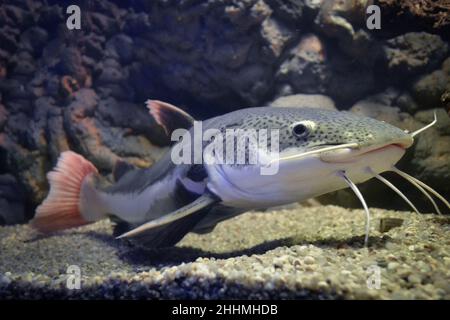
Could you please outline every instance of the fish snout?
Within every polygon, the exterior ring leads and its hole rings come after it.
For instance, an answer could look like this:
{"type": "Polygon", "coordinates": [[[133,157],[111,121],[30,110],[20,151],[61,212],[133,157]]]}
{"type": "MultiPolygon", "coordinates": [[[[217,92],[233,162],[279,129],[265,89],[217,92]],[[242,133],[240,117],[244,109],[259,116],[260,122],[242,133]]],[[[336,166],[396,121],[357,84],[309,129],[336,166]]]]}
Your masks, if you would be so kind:
{"type": "Polygon", "coordinates": [[[389,124],[383,122],[380,127],[376,127],[371,130],[359,141],[359,149],[366,152],[378,149],[389,146],[396,146],[401,148],[406,149],[412,146],[414,142],[413,136],[409,133],[389,124]]]}
{"type": "Polygon", "coordinates": [[[407,148],[411,147],[414,142],[412,135],[395,127],[392,127],[387,130],[379,130],[366,134],[364,138],[358,139],[354,147],[349,147],[325,152],[320,155],[321,160],[327,162],[352,162],[365,156],[370,154],[390,152],[399,152],[403,154],[407,148]]]}

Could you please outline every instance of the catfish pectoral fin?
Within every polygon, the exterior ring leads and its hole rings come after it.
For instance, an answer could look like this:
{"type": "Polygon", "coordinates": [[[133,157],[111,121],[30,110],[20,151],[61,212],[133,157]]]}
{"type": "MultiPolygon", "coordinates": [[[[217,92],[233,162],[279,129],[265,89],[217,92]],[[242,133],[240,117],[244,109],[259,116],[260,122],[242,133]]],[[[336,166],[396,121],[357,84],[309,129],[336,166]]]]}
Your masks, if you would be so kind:
{"type": "Polygon", "coordinates": [[[210,208],[205,208],[195,212],[176,221],[153,228],[140,233],[137,235],[126,239],[138,246],[147,249],[151,249],[171,247],[177,243],[188,233],[192,231],[196,224],[208,214],[210,208]]]}

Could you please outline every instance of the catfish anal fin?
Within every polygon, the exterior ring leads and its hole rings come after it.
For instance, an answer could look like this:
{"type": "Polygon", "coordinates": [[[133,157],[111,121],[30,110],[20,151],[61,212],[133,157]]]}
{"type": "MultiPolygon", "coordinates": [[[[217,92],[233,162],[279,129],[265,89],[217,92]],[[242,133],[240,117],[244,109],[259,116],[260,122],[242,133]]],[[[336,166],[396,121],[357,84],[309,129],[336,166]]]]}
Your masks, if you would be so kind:
{"type": "Polygon", "coordinates": [[[117,219],[117,221],[112,218],[110,218],[115,224],[114,228],[113,229],[113,236],[116,237],[134,228],[132,224],[129,223],[122,220],[117,219]]]}

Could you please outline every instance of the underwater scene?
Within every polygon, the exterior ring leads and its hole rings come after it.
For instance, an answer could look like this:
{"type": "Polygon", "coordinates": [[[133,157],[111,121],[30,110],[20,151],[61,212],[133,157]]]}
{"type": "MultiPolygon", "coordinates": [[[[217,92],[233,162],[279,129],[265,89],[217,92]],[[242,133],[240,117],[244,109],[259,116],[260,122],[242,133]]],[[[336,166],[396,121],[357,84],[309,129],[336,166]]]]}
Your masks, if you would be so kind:
{"type": "Polygon", "coordinates": [[[0,0],[0,299],[266,299],[450,300],[450,1],[443,0],[82,0],[0,0]]]}

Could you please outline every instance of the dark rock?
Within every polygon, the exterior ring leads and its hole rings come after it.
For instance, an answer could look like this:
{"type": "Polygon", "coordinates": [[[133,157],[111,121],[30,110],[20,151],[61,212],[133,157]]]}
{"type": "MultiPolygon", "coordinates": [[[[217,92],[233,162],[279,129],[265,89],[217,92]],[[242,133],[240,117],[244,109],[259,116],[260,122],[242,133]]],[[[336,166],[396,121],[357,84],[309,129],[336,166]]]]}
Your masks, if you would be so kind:
{"type": "Polygon", "coordinates": [[[51,116],[48,120],[48,124],[46,128],[46,136],[48,143],[48,150],[50,158],[50,163],[56,163],[60,153],[65,151],[70,150],[70,146],[63,124],[63,120],[62,116],[51,116]]]}
{"type": "Polygon", "coordinates": [[[167,144],[168,140],[167,138],[161,129],[150,115],[144,104],[138,105],[122,101],[117,101],[112,98],[100,101],[98,107],[98,113],[103,119],[115,127],[129,128],[130,131],[136,134],[142,134],[150,138],[155,142],[161,145],[167,144]]]}
{"type": "Polygon", "coordinates": [[[87,76],[87,72],[82,64],[82,60],[81,55],[78,49],[73,47],[68,47],[62,51],[59,63],[57,64],[56,69],[60,75],[69,75],[73,77],[81,83],[85,83],[84,82],[87,76]]]}
{"type": "Polygon", "coordinates": [[[329,66],[328,66],[323,42],[315,35],[311,34],[303,37],[300,41],[290,52],[286,59],[281,64],[276,76],[279,82],[288,82],[292,87],[294,92],[311,93],[324,93],[329,80],[330,74],[329,66]]]}
{"type": "Polygon", "coordinates": [[[16,178],[13,176],[9,174],[4,174],[0,175],[0,196],[1,198],[5,198],[11,201],[15,201],[22,200],[23,196],[16,178]]]}
{"type": "MultiPolygon", "coordinates": [[[[448,182],[450,178],[450,161],[447,160],[450,158],[450,117],[444,109],[436,109],[438,120],[437,126],[423,132],[418,136],[413,155],[410,162],[405,165],[406,171],[410,173],[435,189],[444,196],[450,194],[450,186],[448,182]]],[[[426,111],[419,111],[414,117],[418,124],[417,129],[424,126],[432,121],[434,116],[434,110],[428,110],[426,111]]]]}
{"type": "MultiPolygon", "coordinates": [[[[84,155],[95,164],[98,168],[107,172],[111,172],[116,162],[123,158],[140,167],[150,166],[159,156],[160,152],[158,147],[153,145],[149,138],[144,136],[148,134],[154,142],[158,131],[160,138],[163,134],[162,130],[148,114],[144,106],[139,108],[135,105],[128,103],[119,104],[112,97],[107,101],[98,102],[98,98],[92,90],[82,89],[75,94],[75,99],[64,111],[63,126],[68,137],[69,143],[74,146],[76,151],[84,155]]],[[[66,144],[62,140],[61,144],[64,149],[66,144]]]]}
{"type": "Polygon", "coordinates": [[[54,38],[56,39],[49,39],[48,43],[46,45],[43,50],[41,60],[43,64],[51,68],[54,67],[60,62],[61,56],[66,48],[66,46],[62,40],[58,38],[54,38]]]}
{"type": "Polygon", "coordinates": [[[12,26],[16,26],[19,27],[24,28],[28,26],[32,23],[33,23],[33,18],[31,12],[28,11],[21,8],[17,6],[9,5],[4,5],[3,7],[6,23],[12,26]]]}
{"type": "Polygon", "coordinates": [[[386,61],[387,71],[389,75],[399,79],[416,75],[421,72],[428,72],[439,66],[442,61],[448,52],[448,45],[442,40],[440,36],[422,32],[413,32],[393,38],[387,41],[384,47],[384,52],[386,61]]]}
{"type": "MultiPolygon", "coordinates": [[[[225,66],[230,69],[236,69],[243,66],[247,60],[251,47],[251,43],[238,43],[234,44],[227,44],[219,46],[212,53],[211,51],[210,61],[219,65],[225,66]]],[[[269,50],[276,49],[274,48],[268,49],[269,50]]],[[[273,39],[267,40],[269,41],[273,39]]],[[[267,45],[270,46],[270,44],[267,45]]]]}
{"type": "Polygon", "coordinates": [[[119,28],[116,20],[104,14],[100,13],[92,12],[88,12],[86,16],[86,27],[93,32],[98,34],[105,35],[109,37],[119,30],[119,28]]]}
{"type": "Polygon", "coordinates": [[[399,90],[394,87],[388,87],[387,89],[382,92],[372,95],[363,100],[367,101],[371,101],[382,105],[391,106],[396,106],[397,99],[398,99],[401,94],[399,90]]]}
{"type": "Polygon", "coordinates": [[[48,34],[46,30],[39,27],[31,27],[21,34],[20,43],[20,48],[24,50],[28,50],[38,56],[41,54],[42,50],[47,43],[48,38],[48,34]]]}
{"type": "MultiPolygon", "coordinates": [[[[3,61],[8,59],[10,54],[8,54],[10,53],[0,48],[0,60],[4,60],[3,61]]],[[[3,72],[4,72],[4,70],[0,70],[3,72]]]]}
{"type": "Polygon", "coordinates": [[[0,28],[0,48],[10,53],[14,52],[17,48],[18,44],[17,43],[17,37],[19,36],[20,32],[19,30],[12,28],[8,26],[3,26],[5,27],[0,28]]]}
{"type": "Polygon", "coordinates": [[[124,26],[124,31],[132,36],[137,36],[150,31],[151,23],[148,15],[144,13],[135,13],[131,12],[131,13],[127,15],[124,26]]]}
{"type": "Polygon", "coordinates": [[[339,39],[348,38],[353,38],[355,34],[364,24],[366,16],[365,9],[370,3],[370,1],[362,0],[355,1],[349,0],[333,0],[329,1],[322,1],[319,13],[316,18],[315,24],[326,34],[331,37],[335,37],[339,39]]]}
{"type": "Polygon", "coordinates": [[[400,109],[400,111],[406,112],[412,115],[417,111],[419,107],[412,97],[408,91],[402,91],[394,87],[388,87],[387,89],[379,93],[369,96],[362,101],[359,102],[354,105],[354,109],[363,106],[363,108],[368,107],[373,103],[377,109],[376,105],[395,107],[400,109]]]}
{"type": "MultiPolygon", "coordinates": [[[[289,41],[289,30],[276,20],[267,21],[272,13],[272,9],[263,1],[257,2],[238,2],[225,5],[220,2],[215,2],[199,4],[186,2],[184,11],[173,11],[167,3],[163,7],[155,3],[146,11],[151,13],[147,17],[141,13],[128,15],[125,19],[124,31],[133,36],[135,58],[141,61],[145,69],[160,76],[153,81],[159,92],[166,91],[167,96],[182,95],[195,102],[202,101],[202,104],[196,103],[194,105],[210,105],[213,101],[217,108],[227,108],[231,105],[257,105],[263,102],[270,93],[270,84],[273,80],[272,67],[275,62],[271,57],[279,56],[289,41]]],[[[133,69],[130,77],[145,76],[139,70],[133,69]]],[[[139,99],[141,90],[137,89],[135,98],[139,99]]]]}
{"type": "Polygon", "coordinates": [[[450,74],[450,58],[445,59],[442,65],[442,70],[448,74],[450,74]]]}
{"type": "Polygon", "coordinates": [[[4,94],[5,99],[9,102],[6,105],[8,109],[12,108],[14,110],[21,111],[25,111],[29,108],[25,107],[29,104],[27,100],[32,97],[32,93],[26,89],[26,79],[17,76],[14,78],[5,79],[0,81],[0,89],[4,94]],[[15,108],[11,107],[15,104],[19,104],[22,106],[19,108],[15,108]],[[20,81],[24,79],[25,81],[20,81]]]}
{"type": "Polygon", "coordinates": [[[21,51],[16,54],[11,58],[10,63],[15,65],[12,71],[12,75],[16,76],[19,75],[31,76],[36,70],[36,68],[33,56],[28,52],[26,51],[21,51]]]}
{"type": "Polygon", "coordinates": [[[24,192],[22,188],[15,177],[9,174],[2,174],[0,177],[0,225],[5,224],[9,225],[12,224],[22,223],[26,220],[24,203],[25,201],[25,196],[24,192]]]}
{"type": "Polygon", "coordinates": [[[47,151],[50,157],[50,163],[55,163],[60,153],[70,149],[67,137],[63,127],[62,114],[62,110],[55,104],[55,100],[50,97],[40,97],[35,102],[34,115],[34,120],[38,123],[42,131],[42,137],[47,143],[47,151]]]}
{"type": "Polygon", "coordinates": [[[128,36],[123,34],[119,34],[112,37],[106,44],[106,50],[110,51],[113,55],[113,57],[118,58],[120,62],[124,64],[128,64],[132,61],[133,57],[133,39],[128,36]]]}
{"type": "MultiPolygon", "coordinates": [[[[140,135],[136,133],[130,134],[126,128],[110,128],[107,130],[101,130],[100,134],[103,144],[107,147],[122,160],[137,167],[145,168],[150,166],[161,157],[165,150],[151,143],[151,141],[144,135],[140,135]]],[[[111,169],[113,169],[116,163],[114,163],[111,169]]]]}
{"type": "Polygon", "coordinates": [[[132,100],[131,101],[135,100],[134,97],[134,90],[128,84],[123,82],[124,83],[112,84],[105,84],[100,87],[100,85],[97,89],[97,93],[101,98],[105,98],[112,97],[118,100],[128,101],[132,100]]]}
{"type": "Polygon", "coordinates": [[[415,100],[421,107],[426,109],[431,108],[443,107],[441,99],[442,95],[446,92],[450,91],[450,57],[444,63],[441,69],[432,72],[419,78],[412,86],[412,94],[415,100]]]}
{"type": "Polygon", "coordinates": [[[38,25],[42,26],[43,28],[48,29],[54,28],[54,26],[64,21],[63,9],[61,6],[54,4],[56,5],[44,6],[40,11],[40,13],[38,19],[38,25]]]}
{"type": "MultiPolygon", "coordinates": [[[[106,84],[122,84],[127,77],[127,74],[122,71],[124,70],[120,70],[120,65],[116,63],[114,64],[109,64],[105,61],[103,65],[102,71],[97,80],[97,84],[100,86],[106,84]]],[[[115,60],[109,59],[109,61],[113,61],[115,60]]]]}
{"type": "MultiPolygon", "coordinates": [[[[265,68],[260,65],[254,64],[249,64],[237,72],[237,76],[235,80],[230,84],[231,89],[235,92],[246,101],[251,105],[258,105],[259,101],[261,101],[267,92],[270,89],[269,74],[265,68]]],[[[202,83],[199,83],[199,90],[202,83]]]]}
{"type": "Polygon", "coordinates": [[[446,135],[450,136],[450,118],[448,114],[446,114],[445,110],[441,109],[435,109],[433,110],[425,110],[417,112],[414,116],[415,120],[419,122],[421,125],[425,125],[433,121],[434,117],[434,113],[435,111],[437,116],[438,120],[436,124],[433,128],[441,135],[446,135]]]}
{"type": "Polygon", "coordinates": [[[112,171],[114,164],[120,158],[114,154],[111,150],[103,145],[102,142],[99,130],[104,128],[102,125],[97,119],[85,116],[76,112],[80,110],[67,109],[64,114],[64,127],[72,144],[76,146],[76,151],[86,156],[91,161],[101,170],[112,171]]]}
{"type": "Polygon", "coordinates": [[[272,59],[280,57],[288,43],[292,40],[294,33],[287,28],[281,23],[274,19],[268,18],[263,22],[262,27],[262,36],[267,44],[267,48],[263,48],[263,52],[267,54],[269,59],[272,59]]]}
{"type": "Polygon", "coordinates": [[[267,2],[270,7],[274,10],[274,16],[282,21],[284,21],[289,24],[295,26],[299,25],[302,21],[304,17],[303,11],[306,4],[302,1],[288,0],[268,0],[267,2]]]}
{"type": "Polygon", "coordinates": [[[400,109],[402,111],[406,112],[410,114],[413,114],[418,111],[419,106],[418,105],[414,100],[412,96],[407,92],[404,93],[397,97],[396,102],[396,103],[400,109]]]}
{"type": "Polygon", "coordinates": [[[51,96],[56,97],[59,95],[60,91],[60,82],[61,78],[59,76],[55,75],[49,75],[45,82],[44,86],[45,90],[46,93],[51,96]]]}
{"type": "Polygon", "coordinates": [[[411,118],[411,116],[405,114],[401,114],[399,108],[393,106],[385,105],[369,99],[365,100],[359,101],[348,110],[357,114],[374,118],[378,120],[387,122],[394,125],[401,123],[404,117],[411,118]]]}
{"type": "Polygon", "coordinates": [[[42,201],[46,194],[48,189],[44,168],[45,168],[44,159],[40,150],[31,151],[25,148],[10,138],[11,134],[0,133],[0,153],[2,161],[8,172],[14,172],[16,178],[23,187],[26,194],[26,205],[35,205],[42,201]]]}
{"type": "Polygon", "coordinates": [[[347,0],[333,0],[329,1],[323,1],[318,15],[315,20],[315,27],[316,31],[322,33],[331,38],[335,39],[341,51],[350,57],[357,60],[361,63],[366,64],[373,64],[374,60],[381,48],[378,44],[367,31],[365,23],[366,19],[366,8],[374,1],[361,0],[357,1],[347,0]]]}
{"type": "Polygon", "coordinates": [[[8,113],[6,109],[5,110],[5,106],[0,103],[0,132],[2,131],[7,121],[8,117],[8,113]]]}
{"type": "Polygon", "coordinates": [[[82,89],[74,94],[74,101],[66,107],[71,114],[72,112],[75,116],[80,118],[93,115],[96,108],[98,104],[98,98],[95,92],[91,89],[82,89]]]}
{"type": "Polygon", "coordinates": [[[441,70],[436,71],[431,73],[420,78],[417,82],[413,84],[412,91],[415,100],[424,108],[429,108],[438,107],[441,103],[441,98],[442,94],[450,89],[450,75],[441,70]]]}
{"type": "Polygon", "coordinates": [[[33,134],[35,133],[32,127],[36,126],[31,121],[31,125],[29,117],[25,113],[19,112],[9,116],[7,126],[8,132],[22,145],[26,148],[32,150],[36,150],[38,146],[38,142],[36,140],[36,136],[33,134]]]}
{"type": "Polygon", "coordinates": [[[105,40],[105,37],[97,35],[93,33],[90,34],[84,38],[84,53],[90,57],[91,57],[96,60],[100,60],[103,56],[104,53],[103,44],[105,40]]]}
{"type": "Polygon", "coordinates": [[[351,61],[345,62],[343,61],[335,62],[334,60],[333,69],[330,73],[330,78],[327,90],[327,92],[336,102],[336,103],[344,108],[350,106],[358,100],[363,98],[369,94],[377,91],[377,83],[373,72],[366,68],[361,68],[361,65],[357,63],[352,63],[351,61]],[[340,64],[344,64],[339,66],[336,64],[340,64]]]}
{"type": "Polygon", "coordinates": [[[144,101],[147,99],[153,97],[149,97],[149,88],[153,88],[157,86],[160,81],[158,78],[155,68],[143,63],[139,62],[133,62],[129,68],[129,77],[127,82],[134,92],[136,101],[144,101]]]}

